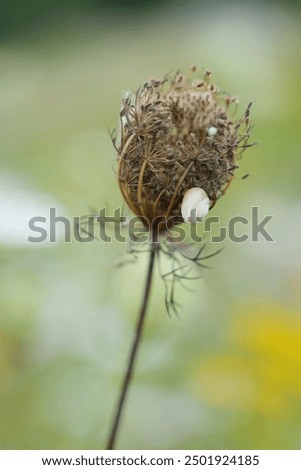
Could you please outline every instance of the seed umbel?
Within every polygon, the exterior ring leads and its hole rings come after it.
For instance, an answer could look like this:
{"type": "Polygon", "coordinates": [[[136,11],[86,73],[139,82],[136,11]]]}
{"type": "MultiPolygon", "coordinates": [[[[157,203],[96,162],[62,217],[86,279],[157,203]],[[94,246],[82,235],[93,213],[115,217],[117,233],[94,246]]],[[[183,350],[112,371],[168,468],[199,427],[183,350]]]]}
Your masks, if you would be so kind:
{"type": "Polygon", "coordinates": [[[113,139],[118,155],[118,178],[121,191],[130,209],[141,218],[145,225],[156,224],[163,230],[170,225],[183,222],[181,206],[185,193],[192,188],[201,188],[208,196],[211,208],[227,189],[238,166],[237,162],[245,148],[249,146],[248,141],[252,127],[249,121],[250,103],[241,118],[236,120],[232,118],[237,99],[220,92],[217,86],[210,82],[210,72],[206,71],[202,79],[195,79],[193,72],[189,78],[180,73],[162,80],[152,78],[135,92],[129,94],[123,100],[120,115],[120,140],[113,139]]]}

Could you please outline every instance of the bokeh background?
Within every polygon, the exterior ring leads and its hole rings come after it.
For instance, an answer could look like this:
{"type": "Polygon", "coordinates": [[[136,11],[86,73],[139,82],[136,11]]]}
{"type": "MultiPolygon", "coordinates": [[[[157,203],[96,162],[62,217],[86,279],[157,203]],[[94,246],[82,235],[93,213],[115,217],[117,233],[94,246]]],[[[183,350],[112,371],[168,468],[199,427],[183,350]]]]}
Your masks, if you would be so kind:
{"type": "Polygon", "coordinates": [[[147,79],[180,69],[186,71],[194,64],[214,70],[214,81],[227,91],[240,97],[240,112],[252,100],[255,126],[253,138],[260,145],[247,151],[229,191],[212,211],[225,225],[233,215],[250,216],[251,206],[258,206],[262,216],[275,215],[268,227],[275,242],[223,242],[224,251],[210,260],[210,269],[204,270],[202,280],[192,283],[192,292],[177,288],[177,298],[182,306],[179,317],[166,315],[162,280],[156,275],[144,338],[118,441],[120,449],[299,449],[301,444],[301,396],[300,225],[301,27],[300,2],[167,1],[43,0],[3,1],[0,22],[1,175],[0,180],[0,445],[2,449],[103,449],[132,337],[147,261],[142,253],[135,265],[115,267],[128,247],[119,243],[64,243],[62,230],[58,232],[57,243],[29,243],[28,219],[36,215],[48,217],[49,207],[56,207],[59,215],[75,216],[89,213],[106,205],[110,210],[122,203],[112,166],[114,152],[108,131],[117,125],[121,94],[127,89],[136,88],[147,79]],[[248,180],[239,177],[250,172],[248,180]]]}

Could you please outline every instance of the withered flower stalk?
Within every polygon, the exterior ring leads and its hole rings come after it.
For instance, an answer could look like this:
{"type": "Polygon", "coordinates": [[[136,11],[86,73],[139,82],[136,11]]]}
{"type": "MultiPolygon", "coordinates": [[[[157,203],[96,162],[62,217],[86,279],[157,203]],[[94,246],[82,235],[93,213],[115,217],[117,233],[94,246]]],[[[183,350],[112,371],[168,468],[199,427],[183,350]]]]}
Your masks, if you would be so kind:
{"type": "Polygon", "coordinates": [[[237,162],[245,148],[252,145],[248,141],[252,127],[249,121],[250,103],[241,119],[233,120],[231,116],[235,110],[237,99],[221,92],[210,80],[210,72],[206,70],[202,79],[194,78],[195,67],[188,78],[180,73],[162,80],[151,79],[134,93],[129,93],[123,101],[120,116],[120,129],[118,140],[114,135],[112,140],[118,154],[118,181],[123,196],[128,206],[141,220],[150,233],[149,250],[149,264],[142,304],[139,312],[135,335],[108,442],[107,449],[113,449],[125,401],[132,375],[138,347],[141,339],[150,291],[155,258],[160,249],[160,239],[166,230],[176,224],[183,223],[183,211],[182,204],[185,194],[193,188],[209,198],[207,208],[211,209],[227,189],[238,166],[237,162]]]}

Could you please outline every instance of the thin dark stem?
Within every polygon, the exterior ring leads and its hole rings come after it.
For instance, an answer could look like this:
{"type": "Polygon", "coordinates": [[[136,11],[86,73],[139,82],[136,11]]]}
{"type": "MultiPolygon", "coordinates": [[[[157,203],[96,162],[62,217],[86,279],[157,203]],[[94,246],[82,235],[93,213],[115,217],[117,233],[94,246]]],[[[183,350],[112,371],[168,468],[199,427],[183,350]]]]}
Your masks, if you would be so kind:
{"type": "Polygon", "coordinates": [[[151,244],[148,268],[144,291],[142,302],[138,316],[134,339],[127,364],[126,372],[123,380],[117,405],[112,424],[106,449],[110,450],[114,449],[115,441],[119,428],[121,416],[124,408],[125,401],[132,378],[138,347],[141,341],[146,312],[150,293],[155,256],[158,243],[152,236],[151,240],[151,244]]]}

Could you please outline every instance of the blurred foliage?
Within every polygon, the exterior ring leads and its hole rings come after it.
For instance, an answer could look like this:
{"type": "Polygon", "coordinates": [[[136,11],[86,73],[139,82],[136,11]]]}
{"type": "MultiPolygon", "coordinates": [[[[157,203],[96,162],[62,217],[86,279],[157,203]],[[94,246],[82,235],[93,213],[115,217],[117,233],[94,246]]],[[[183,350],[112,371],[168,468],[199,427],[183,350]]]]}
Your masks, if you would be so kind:
{"type": "MultiPolygon", "coordinates": [[[[158,10],[166,10],[168,7],[174,10],[183,8],[183,2],[180,0],[154,0],[150,1],[146,0],[43,0],[42,2],[38,0],[28,0],[25,2],[21,0],[2,0],[0,20],[0,37],[12,37],[14,34],[22,32],[28,35],[32,31],[32,27],[37,27],[39,22],[44,23],[49,20],[56,20],[69,15],[73,12],[79,12],[92,15],[97,18],[107,18],[111,22],[110,18],[117,18],[121,15],[126,19],[127,15],[137,17],[138,22],[140,13],[147,14],[151,11],[158,10]]],[[[204,9],[208,8],[219,8],[220,4],[220,0],[189,0],[188,7],[200,6],[204,9]]],[[[259,7],[263,4],[270,5],[281,5],[280,0],[264,0],[264,2],[258,2],[259,7]]],[[[286,3],[300,8],[300,0],[287,0],[286,3]]],[[[234,4],[235,0],[225,2],[229,6],[234,4]]],[[[235,1],[239,6],[240,0],[235,1]]],[[[257,2],[253,0],[255,6],[257,2]]]]}
{"type": "Polygon", "coordinates": [[[144,0],[48,0],[29,0],[25,2],[21,0],[16,0],[12,2],[5,0],[2,3],[2,10],[0,18],[0,36],[5,37],[11,37],[12,33],[17,33],[23,30],[28,34],[33,24],[36,26],[38,22],[44,22],[48,19],[60,18],[62,16],[68,16],[69,13],[82,11],[85,14],[92,14],[96,17],[100,18],[104,15],[135,14],[139,12],[147,12],[168,3],[173,0],[154,0],[151,2],[144,0]]]}
{"type": "MultiPolygon", "coordinates": [[[[31,37],[12,34],[0,49],[1,152],[0,199],[0,445],[2,449],[101,449],[107,432],[131,338],[145,272],[146,258],[142,255],[136,264],[115,268],[127,248],[121,244],[63,242],[61,229],[56,243],[31,244],[26,241],[29,234],[27,222],[34,215],[48,216],[49,207],[56,207],[58,215],[84,215],[105,206],[111,211],[122,203],[112,168],[114,153],[108,130],[117,125],[121,92],[138,86],[151,76],[159,76],[178,69],[187,70],[194,63],[213,69],[215,81],[228,91],[241,97],[240,113],[249,101],[253,100],[254,139],[260,144],[246,153],[231,187],[211,213],[220,216],[222,226],[234,215],[250,216],[252,206],[259,206],[261,216],[275,215],[268,228],[275,241],[271,243],[262,240],[237,244],[227,240],[223,252],[209,261],[212,269],[204,271],[203,280],[192,283],[193,292],[177,289],[177,297],[182,306],[179,319],[168,317],[164,308],[164,288],[158,275],[155,280],[144,338],[118,444],[120,448],[207,449],[300,449],[301,378],[300,374],[301,342],[299,219],[300,207],[300,62],[301,55],[300,10],[285,4],[215,4],[205,7],[194,2],[171,10],[154,12],[139,18],[107,13],[108,22],[87,10],[80,9],[53,22],[39,22],[31,37]],[[247,180],[239,179],[247,172],[251,174],[247,180]]],[[[24,6],[16,2],[4,5],[10,31],[41,12],[49,4],[29,2],[24,6]]]]}

